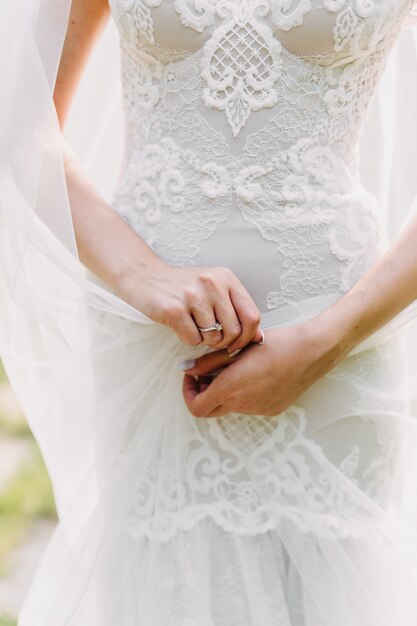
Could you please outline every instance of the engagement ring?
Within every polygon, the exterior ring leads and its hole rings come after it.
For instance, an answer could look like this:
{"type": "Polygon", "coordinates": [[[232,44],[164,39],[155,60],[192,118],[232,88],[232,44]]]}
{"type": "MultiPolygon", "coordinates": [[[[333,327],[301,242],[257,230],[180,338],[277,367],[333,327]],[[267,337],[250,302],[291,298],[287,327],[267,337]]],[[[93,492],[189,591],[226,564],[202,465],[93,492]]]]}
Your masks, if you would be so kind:
{"type": "Polygon", "coordinates": [[[223,330],[221,329],[223,328],[221,323],[217,321],[216,320],[215,324],[209,327],[203,328],[197,326],[197,327],[200,331],[200,332],[219,331],[223,330]]]}

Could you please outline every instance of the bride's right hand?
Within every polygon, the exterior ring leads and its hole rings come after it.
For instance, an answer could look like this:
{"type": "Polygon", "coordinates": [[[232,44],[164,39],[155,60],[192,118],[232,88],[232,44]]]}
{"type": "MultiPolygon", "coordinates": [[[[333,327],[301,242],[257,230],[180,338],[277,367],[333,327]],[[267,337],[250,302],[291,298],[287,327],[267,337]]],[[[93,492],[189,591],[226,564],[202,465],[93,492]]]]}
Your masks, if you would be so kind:
{"type": "MultiPolygon", "coordinates": [[[[229,269],[220,267],[204,268],[174,268],[163,263],[117,212],[100,195],[85,174],[82,164],[64,144],[64,162],[67,185],[79,257],[83,264],[106,283],[127,302],[156,322],[171,327],[183,342],[190,345],[205,343],[219,349],[229,346],[230,352],[244,347],[252,341],[260,340],[262,336],[258,328],[260,317],[259,312],[252,299],[235,275],[229,269]],[[216,319],[223,325],[223,332],[210,331],[201,334],[197,327],[211,326],[216,319]]],[[[73,0],[68,28],[54,92],[54,100],[61,128],[64,126],[77,83],[92,45],[110,15],[108,0],[73,0]]]]}
{"type": "Polygon", "coordinates": [[[159,264],[145,272],[130,285],[123,295],[124,299],[157,323],[170,327],[184,343],[190,345],[207,344],[216,349],[228,348],[230,353],[243,348],[251,342],[261,340],[262,334],[259,327],[260,313],[252,298],[234,273],[226,267],[174,267],[164,264],[159,264]],[[202,333],[198,330],[198,326],[203,328],[212,326],[217,321],[223,325],[223,331],[214,330],[202,333]]]}

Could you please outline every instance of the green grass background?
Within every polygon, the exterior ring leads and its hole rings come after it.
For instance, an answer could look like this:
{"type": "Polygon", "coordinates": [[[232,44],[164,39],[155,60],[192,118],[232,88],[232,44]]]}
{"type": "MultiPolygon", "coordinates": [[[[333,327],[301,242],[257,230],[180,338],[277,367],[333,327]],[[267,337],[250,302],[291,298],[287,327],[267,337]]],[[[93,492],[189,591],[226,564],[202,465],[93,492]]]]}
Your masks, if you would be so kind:
{"type": "MultiPolygon", "coordinates": [[[[56,513],[51,485],[40,452],[23,415],[10,417],[5,408],[0,405],[0,438],[25,438],[29,447],[29,452],[27,460],[20,468],[4,490],[0,491],[0,577],[8,576],[10,569],[10,556],[15,548],[29,537],[32,524],[38,519],[56,519],[56,513]]],[[[16,626],[16,616],[3,614],[0,606],[0,626],[16,626]]],[[[0,361],[0,385],[8,384],[4,369],[0,361]]]]}

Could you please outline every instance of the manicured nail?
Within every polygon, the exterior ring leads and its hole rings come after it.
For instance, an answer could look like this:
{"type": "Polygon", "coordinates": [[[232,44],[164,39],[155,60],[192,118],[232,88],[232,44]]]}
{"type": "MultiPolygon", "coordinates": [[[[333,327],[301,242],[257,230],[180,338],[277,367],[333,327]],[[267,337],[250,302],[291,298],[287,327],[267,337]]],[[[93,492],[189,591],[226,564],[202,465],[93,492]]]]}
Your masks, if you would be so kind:
{"type": "Polygon", "coordinates": [[[238,349],[230,353],[228,353],[228,355],[231,359],[232,358],[238,355],[242,350],[243,349],[238,349]]]}
{"type": "Polygon", "coordinates": [[[190,369],[195,366],[196,360],[194,359],[189,359],[178,363],[177,365],[177,369],[184,370],[190,369]]]}
{"type": "Polygon", "coordinates": [[[261,328],[261,335],[262,333],[261,341],[260,339],[257,343],[260,345],[264,345],[265,343],[266,338],[265,337],[264,331],[261,328]]]}

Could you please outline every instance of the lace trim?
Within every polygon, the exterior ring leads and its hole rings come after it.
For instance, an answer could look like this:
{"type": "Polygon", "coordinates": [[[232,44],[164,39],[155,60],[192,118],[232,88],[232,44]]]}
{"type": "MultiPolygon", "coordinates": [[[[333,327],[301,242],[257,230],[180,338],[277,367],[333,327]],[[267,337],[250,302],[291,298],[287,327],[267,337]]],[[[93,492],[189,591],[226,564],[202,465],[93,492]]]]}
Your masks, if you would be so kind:
{"type": "MultiPolygon", "coordinates": [[[[137,488],[128,517],[126,530],[134,540],[145,536],[168,542],[179,530],[191,530],[203,519],[210,518],[225,531],[240,535],[255,536],[276,528],[285,521],[296,525],[301,532],[326,537],[366,537],[370,526],[386,522],[386,512],[355,487],[352,480],[358,467],[359,451],[356,446],[334,469],[326,457],[321,446],[305,435],[307,426],[306,413],[301,407],[291,406],[287,411],[273,418],[235,414],[213,420],[207,420],[203,426],[194,428],[183,473],[179,481],[174,469],[161,475],[159,453],[155,454],[146,474],[146,478],[137,488]],[[159,493],[157,510],[152,494],[159,493]],[[343,474],[347,481],[340,480],[343,474]]],[[[361,483],[369,481],[365,489],[383,507],[386,497],[387,476],[382,466],[374,473],[369,467],[362,476],[361,483]]],[[[382,455],[378,464],[385,464],[382,455]]]]}

